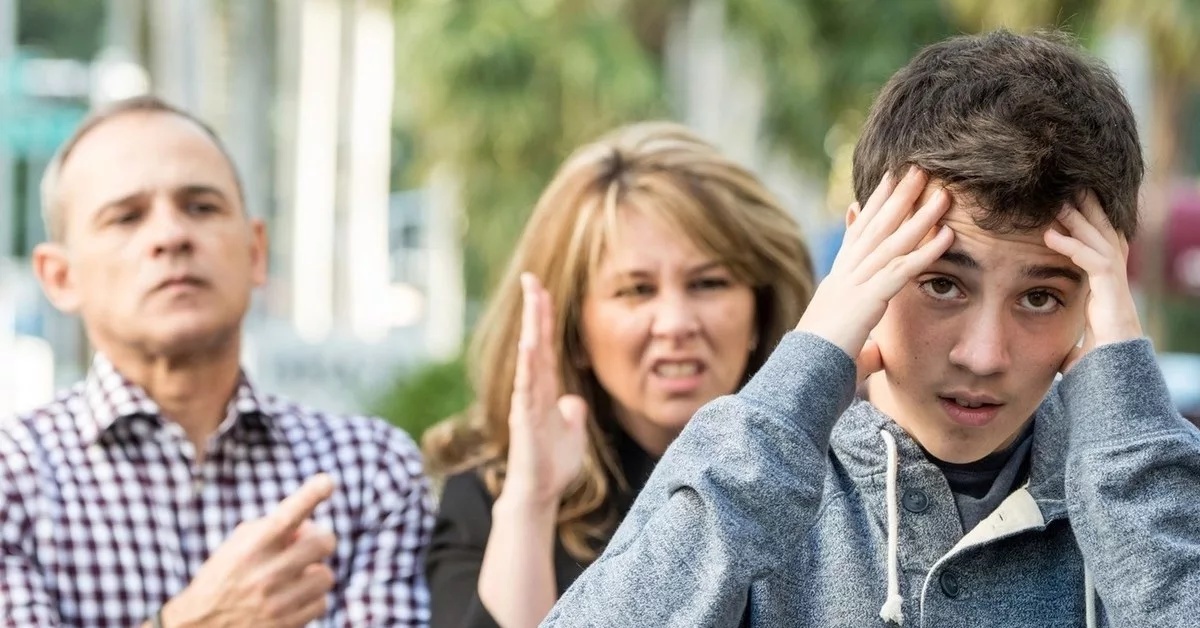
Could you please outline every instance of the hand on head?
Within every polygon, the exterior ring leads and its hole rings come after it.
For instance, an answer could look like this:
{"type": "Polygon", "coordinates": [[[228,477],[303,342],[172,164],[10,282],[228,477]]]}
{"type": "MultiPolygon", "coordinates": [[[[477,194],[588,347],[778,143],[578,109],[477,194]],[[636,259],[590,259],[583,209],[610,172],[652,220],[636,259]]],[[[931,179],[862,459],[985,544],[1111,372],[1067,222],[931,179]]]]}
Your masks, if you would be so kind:
{"type": "Polygon", "coordinates": [[[874,342],[868,343],[868,335],[882,318],[890,300],[948,249],[954,241],[954,232],[947,226],[938,227],[932,239],[926,237],[951,205],[949,192],[938,190],[915,212],[913,206],[925,187],[928,175],[913,166],[899,182],[889,172],[861,210],[853,211],[856,217],[847,229],[843,242],[829,275],[818,287],[797,328],[823,337],[857,359],[860,380],[883,366],[878,349],[874,342]]]}
{"type": "Polygon", "coordinates": [[[1112,226],[1094,193],[1089,190],[1082,197],[1078,205],[1067,203],[1059,214],[1053,226],[1045,230],[1044,239],[1047,246],[1067,257],[1086,273],[1090,291],[1087,298],[1086,322],[1082,343],[1070,352],[1059,371],[1066,373],[1087,353],[1098,346],[1138,338],[1143,335],[1136,307],[1129,286],[1127,272],[1129,244],[1125,236],[1112,226]]]}

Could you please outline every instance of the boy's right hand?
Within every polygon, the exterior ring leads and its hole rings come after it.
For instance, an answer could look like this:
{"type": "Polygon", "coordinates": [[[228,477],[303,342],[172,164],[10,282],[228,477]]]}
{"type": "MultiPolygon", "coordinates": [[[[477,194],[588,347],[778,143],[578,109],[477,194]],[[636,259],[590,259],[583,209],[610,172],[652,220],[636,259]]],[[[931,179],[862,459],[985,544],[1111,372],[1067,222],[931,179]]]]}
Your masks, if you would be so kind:
{"type": "Polygon", "coordinates": [[[886,175],[861,210],[851,209],[853,217],[829,274],[820,284],[796,328],[825,338],[856,359],[860,378],[883,367],[878,349],[867,337],[881,319],[889,302],[906,285],[938,259],[953,243],[954,233],[948,226],[942,225],[931,238],[922,243],[951,205],[949,192],[938,189],[915,213],[912,208],[924,190],[929,177],[913,166],[898,183],[890,173],[886,175]]]}

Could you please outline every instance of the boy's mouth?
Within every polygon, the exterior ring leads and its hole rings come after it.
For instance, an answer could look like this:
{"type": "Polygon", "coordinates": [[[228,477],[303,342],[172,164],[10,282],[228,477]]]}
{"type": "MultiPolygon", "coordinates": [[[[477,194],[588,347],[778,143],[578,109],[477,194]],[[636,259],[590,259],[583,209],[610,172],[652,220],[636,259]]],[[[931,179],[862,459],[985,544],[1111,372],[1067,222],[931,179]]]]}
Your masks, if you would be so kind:
{"type": "Polygon", "coordinates": [[[996,405],[994,404],[986,404],[981,402],[977,402],[961,399],[959,398],[947,399],[953,401],[962,407],[971,408],[978,408],[984,405],[996,405]]]}
{"type": "Polygon", "coordinates": [[[949,396],[939,396],[940,404],[947,416],[956,423],[972,427],[981,427],[989,423],[997,416],[1002,405],[996,399],[972,395],[953,395],[949,396]]]}

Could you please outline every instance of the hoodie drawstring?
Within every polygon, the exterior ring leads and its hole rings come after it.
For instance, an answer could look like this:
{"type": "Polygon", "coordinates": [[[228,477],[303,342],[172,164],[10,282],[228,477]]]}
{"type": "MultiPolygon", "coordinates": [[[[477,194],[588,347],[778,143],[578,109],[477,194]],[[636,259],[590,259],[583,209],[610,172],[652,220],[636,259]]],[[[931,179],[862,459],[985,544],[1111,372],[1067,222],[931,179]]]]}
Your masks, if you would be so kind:
{"type": "Polygon", "coordinates": [[[1096,628],[1097,624],[1095,602],[1095,589],[1093,579],[1090,571],[1087,567],[1085,562],[1084,569],[1085,605],[1086,623],[1086,628],[1096,628]]]}
{"type": "Polygon", "coordinates": [[[887,543],[887,598],[880,611],[880,617],[885,621],[903,625],[902,598],[899,589],[898,535],[898,510],[897,485],[898,463],[897,447],[893,436],[886,429],[879,432],[885,443],[887,451],[886,491],[888,536],[887,543]]]}

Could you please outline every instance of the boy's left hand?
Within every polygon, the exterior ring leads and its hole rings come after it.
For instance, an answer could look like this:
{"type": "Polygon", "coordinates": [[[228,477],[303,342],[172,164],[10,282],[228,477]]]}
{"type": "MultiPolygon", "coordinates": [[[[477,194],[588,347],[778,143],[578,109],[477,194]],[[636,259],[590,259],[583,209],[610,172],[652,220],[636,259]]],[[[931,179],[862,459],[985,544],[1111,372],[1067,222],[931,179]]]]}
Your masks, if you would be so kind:
{"type": "Polygon", "coordinates": [[[1127,267],[1129,248],[1128,240],[1111,225],[1094,193],[1089,190],[1082,199],[1081,209],[1069,204],[1063,208],[1056,220],[1058,226],[1066,235],[1052,227],[1045,230],[1044,241],[1049,248],[1066,256],[1086,273],[1089,290],[1087,297],[1085,330],[1081,345],[1073,349],[1059,370],[1065,373],[1087,353],[1098,346],[1139,338],[1143,335],[1135,303],[1128,284],[1127,267]]]}

